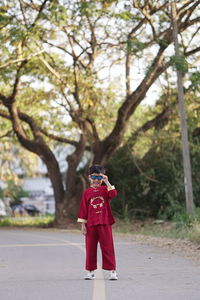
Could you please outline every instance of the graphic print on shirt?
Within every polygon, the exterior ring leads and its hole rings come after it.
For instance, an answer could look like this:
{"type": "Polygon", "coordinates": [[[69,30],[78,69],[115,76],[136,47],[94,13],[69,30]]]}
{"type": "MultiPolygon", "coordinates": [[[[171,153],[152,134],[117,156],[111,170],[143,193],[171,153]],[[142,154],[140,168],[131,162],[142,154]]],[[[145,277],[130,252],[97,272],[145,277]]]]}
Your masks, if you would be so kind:
{"type": "Polygon", "coordinates": [[[90,199],[90,204],[93,208],[94,210],[98,210],[94,212],[99,213],[101,213],[104,205],[104,201],[105,201],[103,197],[101,196],[96,196],[98,197],[94,197],[90,199]]]}

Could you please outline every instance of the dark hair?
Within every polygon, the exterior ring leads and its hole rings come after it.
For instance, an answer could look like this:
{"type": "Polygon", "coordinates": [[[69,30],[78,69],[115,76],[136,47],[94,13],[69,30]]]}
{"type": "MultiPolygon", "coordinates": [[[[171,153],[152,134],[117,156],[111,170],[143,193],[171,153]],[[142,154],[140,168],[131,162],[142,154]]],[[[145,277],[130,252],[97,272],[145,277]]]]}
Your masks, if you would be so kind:
{"type": "Polygon", "coordinates": [[[94,173],[101,174],[99,173],[105,174],[106,172],[105,168],[103,166],[99,165],[93,165],[89,167],[88,173],[89,175],[94,173]]]}

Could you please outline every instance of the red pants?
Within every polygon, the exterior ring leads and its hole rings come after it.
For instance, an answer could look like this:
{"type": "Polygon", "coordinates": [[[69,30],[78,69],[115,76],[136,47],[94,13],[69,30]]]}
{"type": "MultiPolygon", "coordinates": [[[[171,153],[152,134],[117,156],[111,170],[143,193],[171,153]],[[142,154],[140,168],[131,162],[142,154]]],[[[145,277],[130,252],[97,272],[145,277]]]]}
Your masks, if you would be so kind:
{"type": "Polygon", "coordinates": [[[97,247],[99,241],[100,245],[102,253],[102,269],[109,270],[115,270],[116,268],[115,256],[113,240],[112,232],[112,228],[111,225],[97,225],[93,226],[87,227],[86,242],[86,270],[90,270],[89,271],[97,269],[97,247]]]}

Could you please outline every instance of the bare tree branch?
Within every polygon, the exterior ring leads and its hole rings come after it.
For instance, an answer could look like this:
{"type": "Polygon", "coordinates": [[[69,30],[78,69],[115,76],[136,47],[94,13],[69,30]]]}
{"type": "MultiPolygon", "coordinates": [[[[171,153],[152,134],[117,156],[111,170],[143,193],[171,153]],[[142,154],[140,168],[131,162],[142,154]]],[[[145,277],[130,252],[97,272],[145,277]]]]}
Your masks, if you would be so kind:
{"type": "Polygon", "coordinates": [[[194,2],[194,0],[185,0],[187,1],[182,1],[183,3],[182,2],[183,6],[178,9],[177,10],[178,14],[179,13],[182,11],[188,6],[194,2]]]}
{"type": "Polygon", "coordinates": [[[140,9],[141,12],[144,16],[146,20],[150,25],[152,30],[154,40],[156,40],[156,31],[153,25],[151,18],[151,14],[152,13],[148,12],[147,8],[144,7],[143,9],[140,9]]]}
{"type": "Polygon", "coordinates": [[[10,65],[18,63],[27,62],[33,57],[37,56],[47,51],[43,49],[24,58],[20,58],[13,60],[7,62],[2,65],[0,65],[0,69],[2,69],[10,65]]]}
{"type": "Polygon", "coordinates": [[[154,128],[159,129],[157,128],[161,128],[167,123],[172,111],[177,103],[177,102],[169,106],[165,107],[164,108],[160,113],[155,116],[155,117],[148,121],[134,132],[130,139],[130,141],[134,142],[141,133],[144,133],[150,129],[154,128]]]}
{"type": "Polygon", "coordinates": [[[21,74],[20,76],[21,71],[25,65],[26,65],[27,61],[22,61],[20,65],[16,72],[16,76],[13,88],[13,90],[12,94],[10,98],[11,101],[14,102],[16,98],[16,96],[18,92],[20,80],[20,78],[21,74]]]}
{"type": "MultiPolygon", "coordinates": [[[[179,16],[179,20],[180,20],[184,17],[186,17],[184,21],[185,22],[187,23],[192,14],[196,8],[200,4],[200,0],[196,0],[195,3],[193,0],[192,3],[194,2],[194,4],[187,9],[182,11],[182,12],[178,14],[179,16]]],[[[189,4],[191,4],[190,2],[189,4]]]]}
{"type": "Polygon", "coordinates": [[[189,51],[185,52],[184,53],[185,56],[189,56],[195,54],[200,51],[200,47],[198,47],[189,51]]]}
{"type": "MultiPolygon", "coordinates": [[[[44,134],[44,135],[52,140],[54,140],[65,144],[69,144],[76,147],[78,146],[78,142],[74,140],[72,140],[59,136],[57,136],[53,134],[46,132],[48,131],[44,129],[37,125],[36,124],[34,120],[29,116],[26,114],[22,112],[19,112],[19,118],[23,121],[27,123],[30,127],[33,133],[34,137],[38,139],[39,135],[40,136],[42,135],[40,133],[44,134]]],[[[0,116],[7,120],[12,121],[12,118],[7,114],[3,111],[0,111],[0,116]]],[[[87,150],[91,149],[87,147],[87,150]]]]}
{"type": "Polygon", "coordinates": [[[50,0],[44,0],[40,7],[37,15],[32,25],[31,24],[32,29],[36,24],[37,22],[40,18],[41,14],[44,9],[47,2],[50,2],[50,0]]]}
{"type": "Polygon", "coordinates": [[[45,57],[39,57],[39,61],[40,59],[41,61],[47,68],[60,82],[64,83],[64,82],[60,74],[54,70],[54,68],[43,58],[45,57]]]}
{"type": "Polygon", "coordinates": [[[3,117],[3,118],[11,121],[11,120],[10,116],[3,111],[0,111],[0,116],[3,117]]]}
{"type": "Polygon", "coordinates": [[[78,146],[78,142],[73,140],[68,139],[63,137],[57,136],[53,134],[48,133],[47,131],[41,128],[40,129],[40,130],[44,135],[52,140],[54,140],[65,144],[69,144],[76,147],[78,146]]]}

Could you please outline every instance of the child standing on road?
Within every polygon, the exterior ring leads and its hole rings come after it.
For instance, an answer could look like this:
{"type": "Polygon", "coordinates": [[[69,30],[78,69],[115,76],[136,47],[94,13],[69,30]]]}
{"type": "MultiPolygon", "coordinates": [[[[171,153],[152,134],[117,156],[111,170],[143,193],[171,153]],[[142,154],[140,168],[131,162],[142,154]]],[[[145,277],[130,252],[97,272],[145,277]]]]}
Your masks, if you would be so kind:
{"type": "Polygon", "coordinates": [[[77,221],[82,223],[81,232],[85,235],[86,245],[86,269],[88,272],[84,279],[90,280],[95,278],[94,272],[97,268],[97,246],[99,241],[102,253],[102,269],[110,271],[109,278],[111,280],[117,280],[115,256],[112,232],[112,224],[114,224],[114,218],[113,218],[109,201],[117,195],[117,191],[116,191],[114,186],[109,183],[108,178],[105,174],[105,168],[99,165],[94,165],[89,168],[89,175],[90,187],[83,192],[82,199],[79,212],[77,221]],[[102,182],[106,183],[105,185],[101,186],[102,182]]]}

